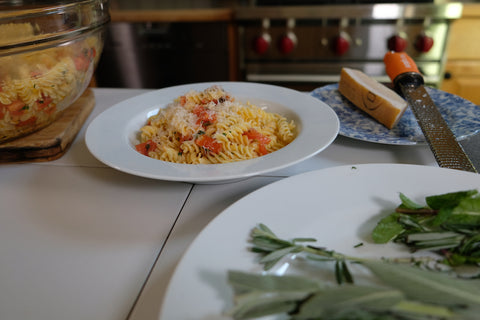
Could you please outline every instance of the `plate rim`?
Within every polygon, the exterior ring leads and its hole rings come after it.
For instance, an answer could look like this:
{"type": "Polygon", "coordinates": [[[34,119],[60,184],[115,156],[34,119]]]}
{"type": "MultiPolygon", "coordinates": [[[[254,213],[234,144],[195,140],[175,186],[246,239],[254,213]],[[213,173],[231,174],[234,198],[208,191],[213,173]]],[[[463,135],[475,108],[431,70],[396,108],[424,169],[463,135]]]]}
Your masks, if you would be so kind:
{"type": "Polygon", "coordinates": [[[195,183],[220,183],[233,181],[281,169],[293,165],[317,154],[329,146],[337,137],[340,127],[340,122],[337,115],[328,105],[306,93],[283,87],[273,85],[251,82],[219,81],[217,82],[205,82],[186,84],[158,89],[132,97],[115,104],[103,111],[95,117],[86,129],[85,140],[89,152],[99,161],[117,170],[133,175],[160,180],[195,183]],[[136,152],[131,154],[128,148],[133,149],[127,140],[129,133],[120,127],[127,125],[128,117],[156,108],[164,107],[179,95],[187,92],[192,89],[206,88],[213,85],[219,85],[234,96],[239,95],[234,91],[248,91],[253,92],[252,99],[263,99],[280,105],[298,116],[301,121],[302,128],[296,139],[284,148],[262,157],[224,164],[204,165],[179,164],[167,162],[146,157],[136,152]],[[328,121],[326,129],[318,140],[318,144],[303,145],[302,140],[313,141],[308,135],[318,132],[312,121],[304,115],[314,113],[328,121]],[[264,98],[270,92],[274,92],[290,101],[295,98],[303,99],[303,104],[297,109],[295,105],[283,104],[278,96],[270,96],[270,100],[264,98]],[[128,158],[119,159],[111,154],[107,155],[101,148],[109,148],[111,153],[125,152],[121,155],[128,158]],[[122,119],[116,128],[108,117],[116,117],[122,119]],[[111,140],[123,140],[113,142],[113,146],[109,146],[105,136],[109,136],[111,140]],[[293,154],[293,148],[300,148],[300,156],[293,154]],[[284,161],[277,156],[286,157],[284,161]],[[197,168],[201,168],[200,174],[197,168]],[[153,169],[150,173],[148,168],[153,169]]]}

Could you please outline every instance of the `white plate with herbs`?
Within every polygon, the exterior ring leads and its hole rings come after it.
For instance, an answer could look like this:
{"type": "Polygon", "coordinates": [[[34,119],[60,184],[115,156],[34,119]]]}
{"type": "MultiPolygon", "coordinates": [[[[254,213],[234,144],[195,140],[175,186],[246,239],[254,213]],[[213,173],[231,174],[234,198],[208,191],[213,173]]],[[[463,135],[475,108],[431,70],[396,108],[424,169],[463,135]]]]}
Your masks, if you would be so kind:
{"type": "MultiPolygon", "coordinates": [[[[426,196],[480,188],[480,175],[456,170],[425,166],[394,164],[367,164],[335,167],[301,174],[276,182],[251,193],[228,208],[218,216],[201,232],[190,246],[179,263],[170,281],[160,314],[160,320],[177,319],[231,319],[227,312],[232,309],[234,293],[227,280],[228,270],[259,273],[264,272],[257,253],[251,252],[250,231],[261,223],[267,226],[280,238],[311,237],[317,240],[314,245],[327,248],[347,255],[365,258],[408,257],[412,254],[407,247],[399,243],[375,244],[370,235],[380,219],[392,213],[400,203],[399,194],[403,193],[417,203],[423,203],[426,196]]],[[[274,268],[276,274],[288,273],[290,267],[288,263],[274,268]]]]}

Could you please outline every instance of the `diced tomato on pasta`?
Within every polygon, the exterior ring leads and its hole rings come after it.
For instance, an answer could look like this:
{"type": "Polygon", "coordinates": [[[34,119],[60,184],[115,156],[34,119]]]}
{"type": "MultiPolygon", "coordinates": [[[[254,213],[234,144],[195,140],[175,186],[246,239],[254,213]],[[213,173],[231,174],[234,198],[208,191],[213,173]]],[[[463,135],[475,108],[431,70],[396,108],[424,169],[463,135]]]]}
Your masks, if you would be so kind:
{"type": "Polygon", "coordinates": [[[87,57],[83,56],[78,56],[74,58],[74,61],[76,70],[80,71],[84,71],[88,70],[88,69],[90,62],[87,57]]]}
{"type": "Polygon", "coordinates": [[[269,153],[266,147],[267,144],[270,143],[271,139],[269,137],[262,134],[256,130],[252,128],[243,133],[243,134],[247,136],[250,140],[257,141],[259,145],[259,149],[258,152],[262,155],[269,153]]]}
{"type": "Polygon", "coordinates": [[[187,101],[186,96],[180,96],[179,101],[181,105],[181,106],[185,106],[185,105],[187,101]]]}
{"type": "Polygon", "coordinates": [[[197,105],[192,111],[197,117],[198,119],[196,123],[201,125],[205,127],[206,126],[215,122],[217,118],[216,119],[216,114],[212,111],[205,107],[200,105],[197,105]]]}
{"type": "Polygon", "coordinates": [[[19,127],[28,126],[32,126],[36,123],[37,119],[35,116],[33,116],[26,120],[22,121],[21,121],[15,126],[19,127]]]}
{"type": "Polygon", "coordinates": [[[20,111],[24,108],[25,104],[24,102],[20,100],[17,100],[7,105],[4,105],[6,109],[11,112],[16,112],[20,111]]]}
{"type": "Polygon", "coordinates": [[[52,103],[53,101],[53,99],[51,97],[42,95],[42,99],[37,100],[36,102],[38,110],[42,111],[47,114],[53,114],[56,110],[56,105],[52,103]]]}
{"type": "Polygon", "coordinates": [[[222,151],[222,144],[211,137],[206,135],[201,136],[195,140],[195,143],[199,146],[210,152],[217,154],[222,151]]]}
{"type": "Polygon", "coordinates": [[[20,100],[17,100],[7,105],[4,105],[0,104],[3,108],[9,112],[11,117],[16,118],[17,118],[24,114],[24,113],[27,108],[24,102],[20,100]]]}
{"type": "Polygon", "coordinates": [[[37,107],[39,110],[43,110],[45,108],[49,106],[49,104],[54,100],[49,96],[43,96],[42,94],[42,98],[36,101],[37,107]]]}
{"type": "Polygon", "coordinates": [[[244,133],[249,139],[254,140],[262,144],[267,144],[269,143],[271,139],[267,136],[262,134],[255,129],[251,128],[244,133]]]}
{"type": "Polygon", "coordinates": [[[85,49],[77,56],[74,59],[75,66],[78,71],[87,71],[90,65],[90,62],[94,59],[96,55],[96,51],[93,47],[89,49],[85,49]]]}
{"type": "Polygon", "coordinates": [[[265,144],[259,144],[259,148],[258,150],[259,154],[264,155],[268,154],[269,153],[268,149],[267,149],[265,144]]]}
{"type": "Polygon", "coordinates": [[[155,142],[151,140],[146,141],[146,142],[135,145],[136,150],[140,153],[146,156],[148,156],[148,153],[155,150],[157,146],[155,142]]]}
{"type": "Polygon", "coordinates": [[[31,70],[30,75],[32,78],[36,78],[40,76],[41,75],[43,74],[39,71],[32,71],[31,70]]]}
{"type": "Polygon", "coordinates": [[[182,143],[186,141],[189,141],[193,139],[194,138],[190,135],[186,136],[181,135],[179,139],[179,142],[182,143]]]}

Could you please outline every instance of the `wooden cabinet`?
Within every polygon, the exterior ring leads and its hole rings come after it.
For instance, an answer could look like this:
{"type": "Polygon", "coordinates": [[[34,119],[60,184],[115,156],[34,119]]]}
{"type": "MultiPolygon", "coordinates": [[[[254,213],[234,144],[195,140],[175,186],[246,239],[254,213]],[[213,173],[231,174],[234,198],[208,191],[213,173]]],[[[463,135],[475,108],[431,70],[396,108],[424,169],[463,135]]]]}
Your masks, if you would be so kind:
{"type": "Polygon", "coordinates": [[[445,68],[445,78],[440,89],[458,95],[473,102],[480,106],[480,4],[465,4],[463,11],[462,18],[453,22],[451,27],[449,43],[447,49],[447,62],[445,68]]]}

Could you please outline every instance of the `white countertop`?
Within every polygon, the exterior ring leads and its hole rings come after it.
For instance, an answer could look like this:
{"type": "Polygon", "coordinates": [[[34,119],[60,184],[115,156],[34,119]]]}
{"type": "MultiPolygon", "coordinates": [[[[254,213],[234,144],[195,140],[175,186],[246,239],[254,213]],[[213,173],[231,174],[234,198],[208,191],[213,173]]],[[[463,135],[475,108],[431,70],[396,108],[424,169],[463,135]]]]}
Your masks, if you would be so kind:
{"type": "Polygon", "coordinates": [[[0,164],[0,319],[17,320],[65,320],[116,320],[120,319],[147,320],[158,319],[161,304],[170,276],[186,248],[205,225],[232,203],[258,188],[288,176],[312,170],[341,165],[369,163],[400,163],[438,166],[428,146],[392,146],[365,142],[339,137],[325,150],[312,158],[294,166],[269,174],[227,184],[215,185],[201,185],[153,180],[129,175],[103,165],[90,154],[86,147],[84,137],[89,122],[102,111],[120,101],[147,91],[134,89],[94,89],[97,105],[64,157],[51,162],[22,164],[0,164]]]}

